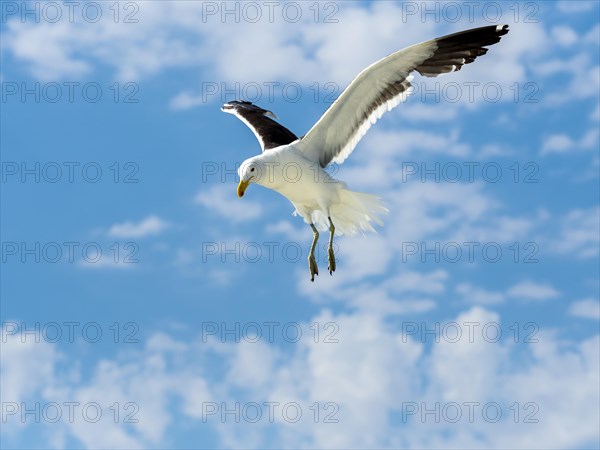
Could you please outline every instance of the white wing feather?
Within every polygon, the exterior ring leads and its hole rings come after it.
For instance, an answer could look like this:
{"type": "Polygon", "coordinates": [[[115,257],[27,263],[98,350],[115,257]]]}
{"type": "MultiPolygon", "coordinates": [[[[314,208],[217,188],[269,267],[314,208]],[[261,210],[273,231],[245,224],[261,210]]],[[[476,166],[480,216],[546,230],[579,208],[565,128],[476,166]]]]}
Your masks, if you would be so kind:
{"type": "Polygon", "coordinates": [[[499,42],[501,37],[508,32],[508,25],[502,26],[489,26],[463,31],[414,45],[394,53],[382,59],[363,70],[350,84],[317,122],[296,145],[310,161],[318,162],[323,168],[331,162],[342,163],[351,153],[368,130],[383,114],[399,105],[410,92],[411,72],[416,71],[425,76],[429,77],[458,70],[465,64],[471,63],[479,56],[484,55],[487,51],[485,47],[499,42]]]}

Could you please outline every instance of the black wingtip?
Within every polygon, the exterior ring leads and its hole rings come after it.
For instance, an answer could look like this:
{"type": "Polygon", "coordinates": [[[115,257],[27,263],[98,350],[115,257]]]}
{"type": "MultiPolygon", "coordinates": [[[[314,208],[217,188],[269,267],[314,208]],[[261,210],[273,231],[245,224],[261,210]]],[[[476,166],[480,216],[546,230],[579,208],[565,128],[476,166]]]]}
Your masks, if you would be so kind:
{"type": "Polygon", "coordinates": [[[221,107],[221,111],[234,115],[242,119],[253,131],[259,138],[263,151],[278,147],[282,145],[286,145],[298,139],[292,132],[275,121],[270,118],[277,118],[275,114],[248,101],[240,100],[234,100],[226,103],[221,107]]]}
{"type": "Polygon", "coordinates": [[[497,35],[501,36],[506,35],[509,31],[509,26],[510,25],[506,24],[501,26],[500,25],[496,27],[496,31],[497,35]]]}

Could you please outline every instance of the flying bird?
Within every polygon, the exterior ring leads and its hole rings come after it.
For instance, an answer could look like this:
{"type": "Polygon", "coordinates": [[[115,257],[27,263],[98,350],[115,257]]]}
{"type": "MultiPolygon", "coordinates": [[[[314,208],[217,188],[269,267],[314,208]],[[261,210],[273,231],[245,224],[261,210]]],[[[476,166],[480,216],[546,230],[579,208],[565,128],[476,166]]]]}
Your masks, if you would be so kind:
{"type": "Polygon", "coordinates": [[[275,114],[246,101],[233,101],[223,104],[222,111],[235,115],[251,129],[261,145],[262,153],[246,160],[238,170],[240,180],[236,193],[242,198],[249,184],[255,183],[279,192],[295,206],[295,214],[299,214],[314,232],[308,259],[311,282],[318,273],[318,268],[314,254],[320,230],[329,230],[328,270],[331,275],[337,268],[332,244],[335,233],[353,235],[360,231],[374,231],[373,223],[384,225],[378,216],[388,211],[377,196],[349,190],[344,182],[333,179],[324,169],[332,162],[340,164],[349,156],[365,133],[382,115],[402,102],[409,93],[413,71],[427,77],[433,77],[460,69],[488,51],[486,47],[499,42],[502,36],[508,33],[508,25],[481,27],[452,34],[417,44],[391,54],[366,68],[355,78],[310,130],[300,138],[274,120],[275,114]]]}

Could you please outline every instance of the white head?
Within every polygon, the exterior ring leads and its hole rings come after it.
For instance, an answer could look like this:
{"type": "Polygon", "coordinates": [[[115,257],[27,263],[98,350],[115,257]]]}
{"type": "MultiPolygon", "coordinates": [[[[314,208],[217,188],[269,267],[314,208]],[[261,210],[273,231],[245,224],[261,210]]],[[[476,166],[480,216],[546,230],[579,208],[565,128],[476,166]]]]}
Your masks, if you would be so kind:
{"type": "Polygon", "coordinates": [[[242,164],[238,169],[238,173],[240,180],[237,190],[238,197],[243,197],[245,191],[250,183],[260,183],[260,179],[263,171],[262,172],[263,165],[257,156],[245,160],[242,164]]]}

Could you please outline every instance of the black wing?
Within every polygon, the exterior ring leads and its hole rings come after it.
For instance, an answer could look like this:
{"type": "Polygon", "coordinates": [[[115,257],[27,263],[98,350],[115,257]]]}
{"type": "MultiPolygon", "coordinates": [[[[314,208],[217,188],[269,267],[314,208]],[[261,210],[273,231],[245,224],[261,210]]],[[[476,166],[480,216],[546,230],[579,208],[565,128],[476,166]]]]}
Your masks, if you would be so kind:
{"type": "Polygon", "coordinates": [[[236,116],[250,128],[257,138],[263,151],[278,147],[282,145],[286,145],[298,139],[296,135],[289,130],[267,116],[276,117],[272,112],[261,108],[247,101],[232,101],[224,104],[221,110],[236,116]]]}

